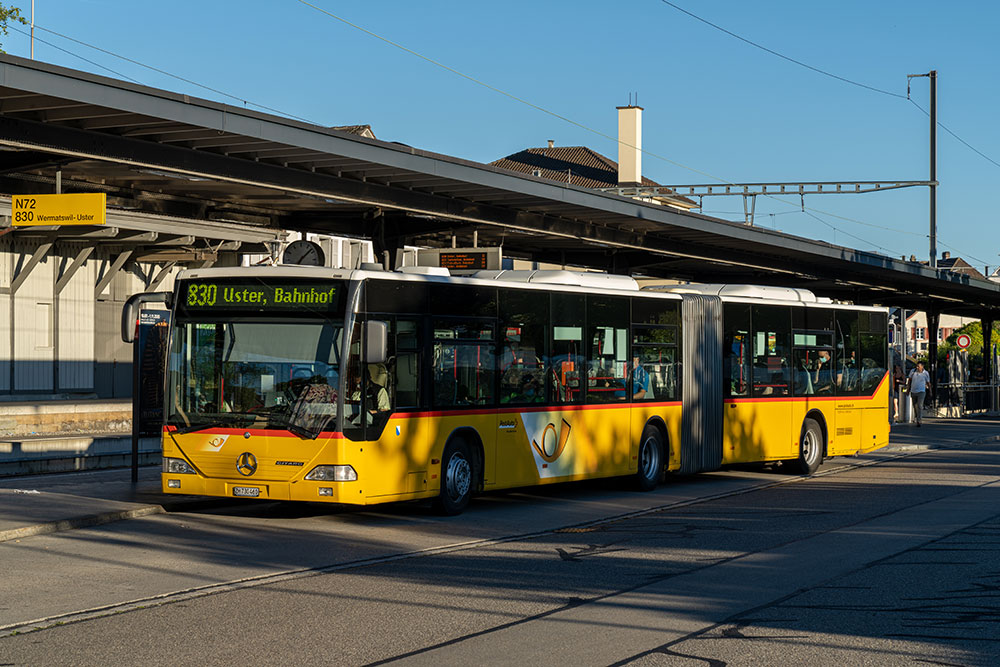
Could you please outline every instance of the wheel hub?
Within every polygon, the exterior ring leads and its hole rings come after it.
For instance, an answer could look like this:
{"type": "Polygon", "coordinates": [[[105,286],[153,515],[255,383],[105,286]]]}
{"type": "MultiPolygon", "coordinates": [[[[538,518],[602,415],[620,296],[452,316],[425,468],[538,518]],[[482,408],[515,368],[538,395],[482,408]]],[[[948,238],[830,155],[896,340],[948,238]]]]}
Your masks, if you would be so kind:
{"type": "Polygon", "coordinates": [[[450,498],[456,500],[463,497],[468,494],[471,487],[471,467],[468,461],[463,457],[456,455],[449,460],[445,476],[445,480],[446,488],[450,498]]]}
{"type": "Polygon", "coordinates": [[[801,446],[802,448],[802,459],[811,464],[815,458],[818,451],[813,435],[811,431],[807,431],[803,437],[801,446]]]}
{"type": "Polygon", "coordinates": [[[655,442],[651,438],[644,441],[640,456],[640,466],[641,472],[644,477],[650,478],[655,474],[658,462],[658,449],[655,442]]]}

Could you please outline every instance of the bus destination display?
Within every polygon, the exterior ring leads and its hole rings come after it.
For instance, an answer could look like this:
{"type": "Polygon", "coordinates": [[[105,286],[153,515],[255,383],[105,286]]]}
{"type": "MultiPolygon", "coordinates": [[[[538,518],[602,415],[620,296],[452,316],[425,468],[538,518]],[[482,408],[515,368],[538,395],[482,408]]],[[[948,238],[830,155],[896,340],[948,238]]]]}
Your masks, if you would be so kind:
{"type": "Polygon", "coordinates": [[[184,283],[180,297],[181,303],[188,311],[213,310],[289,311],[313,311],[330,312],[338,310],[343,285],[327,282],[263,283],[259,281],[194,281],[184,283]]]}
{"type": "Polygon", "coordinates": [[[483,270],[488,268],[487,259],[487,254],[484,252],[441,252],[439,256],[439,263],[441,267],[451,269],[474,270],[483,270]]]}

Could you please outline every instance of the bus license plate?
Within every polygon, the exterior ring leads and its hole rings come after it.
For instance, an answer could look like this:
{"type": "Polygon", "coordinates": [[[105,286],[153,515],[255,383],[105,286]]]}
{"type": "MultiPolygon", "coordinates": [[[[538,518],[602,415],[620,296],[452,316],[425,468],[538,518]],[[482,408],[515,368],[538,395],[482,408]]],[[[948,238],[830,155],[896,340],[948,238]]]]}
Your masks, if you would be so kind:
{"type": "Polygon", "coordinates": [[[260,488],[256,487],[233,487],[233,495],[240,497],[260,497],[260,488]]]}

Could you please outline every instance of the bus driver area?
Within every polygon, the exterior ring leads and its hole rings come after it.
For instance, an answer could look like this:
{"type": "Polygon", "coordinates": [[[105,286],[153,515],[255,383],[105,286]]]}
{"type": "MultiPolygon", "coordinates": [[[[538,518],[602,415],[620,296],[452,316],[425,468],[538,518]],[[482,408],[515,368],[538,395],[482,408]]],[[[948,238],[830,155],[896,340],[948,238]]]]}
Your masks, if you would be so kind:
{"type": "MultiPolygon", "coordinates": [[[[631,477],[638,489],[653,489],[667,472],[693,473],[732,464],[781,461],[802,474],[813,473],[825,457],[868,451],[889,442],[887,310],[831,302],[801,290],[730,285],[676,285],[641,290],[631,277],[563,271],[481,271],[470,277],[452,277],[443,269],[408,268],[399,272],[291,267],[195,269],[179,275],[174,293],[160,295],[173,309],[167,365],[167,405],[163,439],[163,491],[173,493],[365,504],[431,498],[446,515],[461,512],[476,492],[613,476],[631,477]]],[[[132,323],[139,300],[126,304],[123,320],[132,323]]]]}

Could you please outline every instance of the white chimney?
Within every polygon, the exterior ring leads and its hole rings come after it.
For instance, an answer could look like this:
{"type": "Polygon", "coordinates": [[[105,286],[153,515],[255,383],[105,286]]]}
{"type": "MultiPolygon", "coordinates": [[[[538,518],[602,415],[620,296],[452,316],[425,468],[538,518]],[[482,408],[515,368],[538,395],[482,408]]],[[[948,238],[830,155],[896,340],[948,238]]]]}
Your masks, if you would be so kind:
{"type": "Polygon", "coordinates": [[[618,138],[619,142],[618,157],[618,185],[633,186],[641,185],[642,174],[641,163],[641,144],[642,140],[641,127],[641,121],[642,107],[630,105],[618,108],[618,138]]]}

